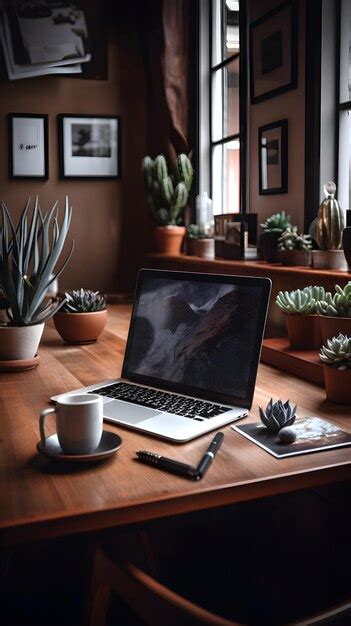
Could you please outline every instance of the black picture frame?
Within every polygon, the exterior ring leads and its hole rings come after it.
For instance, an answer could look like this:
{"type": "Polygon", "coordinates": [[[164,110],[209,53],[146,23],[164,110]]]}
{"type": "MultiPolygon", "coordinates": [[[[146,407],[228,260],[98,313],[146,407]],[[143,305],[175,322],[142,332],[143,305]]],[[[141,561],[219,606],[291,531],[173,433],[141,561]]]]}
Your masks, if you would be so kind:
{"type": "MultiPolygon", "coordinates": [[[[48,114],[13,113],[8,113],[7,117],[8,127],[8,174],[10,180],[47,180],[49,176],[48,143],[48,114]],[[31,174],[30,169],[30,164],[34,165],[32,148],[32,144],[27,144],[30,156],[30,161],[24,166],[22,164],[23,170],[27,169],[27,173],[15,173],[21,166],[17,164],[16,152],[14,149],[14,136],[16,131],[14,128],[15,121],[21,119],[31,119],[36,120],[41,119],[43,122],[43,139],[42,148],[44,152],[41,157],[43,161],[43,174],[36,174],[33,169],[31,174]]],[[[18,147],[23,146],[23,142],[19,142],[18,147]]],[[[25,145],[21,148],[21,152],[26,147],[25,145]]]]}
{"type": "MultiPolygon", "coordinates": [[[[250,87],[251,103],[256,104],[297,87],[298,81],[298,0],[287,0],[250,24],[250,87]],[[282,31],[276,30],[264,38],[259,39],[259,31],[266,26],[269,32],[269,25],[277,29],[276,23],[282,14],[290,9],[291,20],[288,27],[290,34],[290,57],[284,62],[285,55],[283,50],[284,42],[287,38],[283,36],[282,31]],[[267,81],[267,91],[259,90],[257,76],[262,79],[266,75],[267,81]],[[281,85],[273,86],[279,79],[278,70],[286,72],[286,80],[281,76],[281,85]],[[260,58],[255,55],[254,49],[259,41],[260,45],[260,58]],[[258,70],[261,61],[261,71],[258,70]],[[268,85],[271,79],[271,87],[268,85]]],[[[287,22],[284,18],[282,24],[287,22]]]]}
{"type": "Polygon", "coordinates": [[[264,125],[258,128],[258,152],[259,174],[259,195],[266,195],[283,194],[288,192],[288,119],[283,119],[272,123],[264,125]],[[266,185],[263,174],[264,154],[266,159],[266,168],[270,165],[279,167],[273,169],[271,173],[276,176],[279,168],[279,184],[275,186],[268,186],[268,176],[269,172],[266,170],[266,185]],[[278,132],[274,138],[270,140],[274,145],[272,149],[272,156],[268,154],[268,147],[263,146],[264,135],[275,129],[280,129],[280,138],[278,132]]]}
{"type": "MultiPolygon", "coordinates": [[[[86,114],[71,114],[66,113],[57,115],[58,140],[59,160],[59,175],[60,179],[79,180],[119,180],[122,174],[121,151],[121,120],[120,116],[114,115],[86,114]],[[75,120],[73,119],[96,120],[94,121],[108,120],[106,121],[116,120],[116,134],[115,139],[116,143],[115,162],[116,167],[111,173],[86,174],[82,168],[82,173],[77,173],[77,171],[70,173],[67,161],[67,152],[65,146],[65,126],[66,120],[75,120]]],[[[98,155],[94,158],[103,159],[107,157],[98,155]]]]}

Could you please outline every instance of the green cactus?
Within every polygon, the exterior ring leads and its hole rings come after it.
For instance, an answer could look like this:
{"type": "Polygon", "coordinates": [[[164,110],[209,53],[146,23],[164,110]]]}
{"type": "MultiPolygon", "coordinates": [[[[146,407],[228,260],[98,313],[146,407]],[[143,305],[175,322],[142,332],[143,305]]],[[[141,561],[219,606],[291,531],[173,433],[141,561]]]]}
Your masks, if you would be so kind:
{"type": "Polygon", "coordinates": [[[351,317],[351,281],[349,281],[343,289],[338,285],[335,285],[335,292],[332,296],[331,292],[326,292],[325,297],[318,302],[317,311],[320,315],[335,317],[351,317]]]}
{"type": "Polygon", "coordinates": [[[177,166],[175,172],[169,174],[166,160],[164,155],[158,155],[154,161],[148,156],[144,157],[142,164],[142,171],[147,199],[157,224],[162,226],[169,225],[177,225],[181,223],[182,219],[182,212],[188,201],[188,195],[192,184],[193,176],[193,170],[190,159],[184,154],[180,154],[177,159],[177,166]]]}
{"type": "Polygon", "coordinates": [[[276,303],[281,310],[285,313],[291,314],[312,315],[316,313],[317,309],[318,297],[325,297],[325,291],[323,287],[315,286],[308,286],[302,290],[298,289],[290,292],[286,291],[280,291],[277,296],[276,303]]]}
{"type": "Polygon", "coordinates": [[[285,211],[281,211],[276,214],[274,214],[267,218],[263,224],[260,224],[261,228],[266,232],[283,232],[292,227],[289,215],[286,215],[285,211]]]}
{"type": "Polygon", "coordinates": [[[340,370],[351,369],[351,337],[349,337],[340,333],[339,335],[327,340],[327,344],[322,346],[319,356],[322,362],[325,364],[340,370]]]}
{"type": "Polygon", "coordinates": [[[298,234],[297,226],[293,226],[287,228],[282,234],[278,240],[278,246],[279,250],[308,250],[312,249],[312,243],[311,239],[309,235],[302,234],[298,234]]]}

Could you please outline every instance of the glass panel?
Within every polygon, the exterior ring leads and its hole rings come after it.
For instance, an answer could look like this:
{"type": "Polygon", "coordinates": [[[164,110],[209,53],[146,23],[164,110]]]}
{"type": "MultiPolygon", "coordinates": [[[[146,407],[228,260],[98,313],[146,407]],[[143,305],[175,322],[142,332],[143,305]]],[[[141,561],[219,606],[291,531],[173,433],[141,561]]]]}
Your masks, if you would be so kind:
{"type": "Polygon", "coordinates": [[[240,144],[239,140],[234,140],[227,143],[219,145],[214,147],[212,155],[213,159],[212,164],[212,189],[213,211],[214,215],[225,213],[240,212],[240,144]]]}
{"type": "Polygon", "coordinates": [[[223,213],[223,145],[218,145],[213,148],[212,155],[212,191],[213,213],[214,215],[223,213]]]}
{"type": "Polygon", "coordinates": [[[239,58],[236,58],[223,69],[224,75],[223,79],[226,87],[226,92],[223,129],[224,136],[229,136],[233,134],[239,133],[239,58]]]}
{"type": "Polygon", "coordinates": [[[239,35],[239,0],[226,0],[225,5],[225,22],[224,29],[225,33],[224,50],[224,59],[238,52],[240,48],[239,35]]]}
{"type": "Polygon", "coordinates": [[[351,100],[351,3],[347,0],[342,0],[341,7],[340,34],[340,102],[347,102],[351,100]]]}
{"type": "Polygon", "coordinates": [[[213,67],[222,61],[222,48],[223,50],[222,41],[222,0],[212,0],[212,57],[211,62],[213,67]]]}
{"type": "Polygon", "coordinates": [[[212,141],[216,141],[223,138],[223,71],[222,69],[214,71],[212,78],[212,141]]]}

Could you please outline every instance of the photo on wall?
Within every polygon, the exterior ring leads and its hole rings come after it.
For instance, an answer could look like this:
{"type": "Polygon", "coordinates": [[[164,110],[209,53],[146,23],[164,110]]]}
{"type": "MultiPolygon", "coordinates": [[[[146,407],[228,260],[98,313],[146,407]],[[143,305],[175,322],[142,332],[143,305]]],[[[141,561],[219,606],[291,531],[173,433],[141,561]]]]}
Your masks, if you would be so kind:
{"type": "Polygon", "coordinates": [[[298,75],[298,8],[296,0],[288,0],[253,22],[250,26],[250,81],[251,103],[255,104],[297,87],[298,75]]]}
{"type": "Polygon", "coordinates": [[[9,179],[48,179],[48,115],[9,113],[8,118],[9,162],[9,179]]]}
{"type": "Polygon", "coordinates": [[[120,118],[115,116],[99,116],[62,114],[58,116],[59,150],[60,178],[80,178],[91,179],[120,178],[121,174],[121,167],[120,118]]]}
{"type": "Polygon", "coordinates": [[[258,132],[258,151],[259,173],[259,195],[266,195],[288,193],[288,120],[284,119],[276,122],[259,127],[258,132]]]}

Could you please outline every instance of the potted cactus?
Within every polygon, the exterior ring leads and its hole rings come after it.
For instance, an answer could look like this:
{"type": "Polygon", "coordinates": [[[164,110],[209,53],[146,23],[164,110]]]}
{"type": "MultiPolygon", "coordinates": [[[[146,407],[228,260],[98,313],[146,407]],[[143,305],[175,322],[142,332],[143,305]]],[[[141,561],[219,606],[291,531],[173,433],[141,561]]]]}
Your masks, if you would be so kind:
{"type": "Polygon", "coordinates": [[[292,266],[312,266],[312,243],[310,235],[298,234],[298,230],[296,226],[292,226],[287,228],[281,235],[278,240],[279,257],[283,265],[292,266]]]}
{"type": "Polygon", "coordinates": [[[339,335],[327,340],[320,350],[320,358],[324,365],[324,369],[326,392],[327,398],[336,403],[351,404],[351,336],[344,335],[340,333],[339,335]]]}
{"type": "Polygon", "coordinates": [[[349,281],[343,289],[339,285],[335,285],[335,293],[326,292],[324,297],[319,302],[317,306],[317,311],[320,316],[320,325],[323,341],[326,342],[328,338],[335,336],[341,333],[351,336],[351,281],[349,281]]]}
{"type": "Polygon", "coordinates": [[[142,170],[147,197],[155,221],[157,225],[155,229],[155,239],[157,250],[162,253],[179,254],[186,229],[183,225],[183,214],[191,187],[193,178],[193,170],[190,159],[184,154],[180,154],[177,159],[175,172],[169,173],[166,158],[162,155],[158,155],[154,161],[148,156],[144,157],[142,164],[142,170]]]}
{"type": "Polygon", "coordinates": [[[200,227],[196,224],[190,224],[187,229],[186,242],[186,254],[189,255],[196,255],[197,253],[197,241],[200,236],[200,227]]]}
{"type": "Polygon", "coordinates": [[[319,324],[319,317],[317,314],[317,303],[325,297],[325,291],[323,287],[319,286],[309,286],[301,290],[279,292],[276,299],[276,303],[284,314],[290,344],[292,348],[304,350],[315,349],[319,349],[322,343],[322,339],[319,324]]]}
{"type": "Polygon", "coordinates": [[[333,181],[330,181],[323,186],[325,197],[320,206],[318,212],[316,219],[312,222],[310,229],[310,233],[320,249],[313,251],[313,266],[317,268],[342,269],[347,270],[347,263],[342,248],[342,241],[343,231],[345,227],[345,219],[343,211],[335,198],[336,186],[333,181]]]}
{"type": "Polygon", "coordinates": [[[27,369],[37,364],[36,354],[46,321],[56,313],[64,303],[47,297],[47,291],[67,265],[73,251],[73,243],[59,270],[54,271],[61,255],[71,221],[71,210],[66,196],[64,217],[59,225],[57,203],[47,212],[42,214],[37,196],[32,212],[30,197],[28,199],[17,224],[15,226],[4,202],[1,203],[0,242],[0,282],[3,302],[7,303],[6,318],[0,324],[0,359],[3,369],[27,369]]]}
{"type": "Polygon", "coordinates": [[[269,217],[264,223],[260,225],[264,232],[260,235],[259,246],[264,260],[270,263],[280,261],[278,249],[278,239],[281,237],[282,233],[292,226],[290,220],[290,216],[286,215],[284,210],[279,212],[269,217]]]}
{"type": "Polygon", "coordinates": [[[82,288],[65,293],[62,309],[54,316],[54,323],[57,330],[65,342],[76,344],[81,344],[92,343],[96,341],[103,330],[107,320],[107,309],[105,296],[96,291],[86,290],[82,288]]]}

